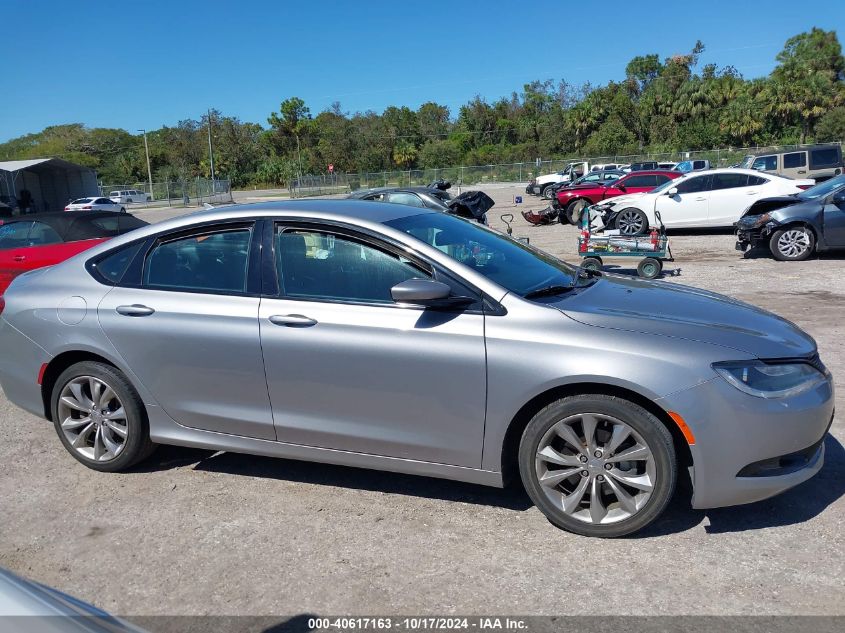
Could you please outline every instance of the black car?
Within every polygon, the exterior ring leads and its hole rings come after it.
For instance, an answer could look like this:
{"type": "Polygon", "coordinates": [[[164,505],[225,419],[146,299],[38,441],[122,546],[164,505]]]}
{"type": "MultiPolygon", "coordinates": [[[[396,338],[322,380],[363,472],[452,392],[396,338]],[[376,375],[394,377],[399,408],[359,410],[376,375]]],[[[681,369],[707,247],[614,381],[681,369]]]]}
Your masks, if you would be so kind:
{"type": "Polygon", "coordinates": [[[792,196],[762,199],[750,206],[737,223],[737,250],[743,251],[760,246],[767,246],[775,258],[782,261],[798,261],[806,259],[814,252],[845,248],[845,175],[840,175],[792,196]]]}
{"type": "Polygon", "coordinates": [[[453,198],[445,189],[437,187],[416,186],[404,188],[380,188],[361,190],[351,193],[347,198],[402,204],[439,211],[473,219],[483,224],[487,224],[486,212],[494,205],[494,201],[481,191],[467,191],[453,198]]]}
{"type": "Polygon", "coordinates": [[[361,190],[351,193],[348,197],[352,199],[356,199],[389,202],[424,208],[428,208],[440,211],[448,211],[447,203],[453,198],[449,192],[435,187],[416,186],[401,188],[392,188],[386,187],[361,190]]]}

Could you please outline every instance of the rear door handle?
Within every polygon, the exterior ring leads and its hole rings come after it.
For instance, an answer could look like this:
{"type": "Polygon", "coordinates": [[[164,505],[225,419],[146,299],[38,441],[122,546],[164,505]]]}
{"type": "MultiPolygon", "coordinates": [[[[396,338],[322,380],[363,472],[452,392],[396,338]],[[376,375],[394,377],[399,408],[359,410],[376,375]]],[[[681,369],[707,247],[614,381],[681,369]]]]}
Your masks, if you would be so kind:
{"type": "Polygon", "coordinates": [[[24,255],[17,255],[13,257],[13,260],[16,262],[22,262],[26,260],[26,256],[24,255]]]}
{"type": "Polygon", "coordinates": [[[152,315],[155,311],[154,309],[147,306],[136,304],[131,305],[124,305],[116,307],[116,312],[124,316],[139,317],[152,315]]]}
{"type": "Polygon", "coordinates": [[[309,327],[317,324],[317,321],[306,316],[297,314],[291,314],[289,315],[274,315],[269,317],[269,321],[275,325],[293,327],[309,327]]]}
{"type": "Polygon", "coordinates": [[[756,191],[751,191],[747,192],[747,195],[756,195],[759,193],[756,191]]]}

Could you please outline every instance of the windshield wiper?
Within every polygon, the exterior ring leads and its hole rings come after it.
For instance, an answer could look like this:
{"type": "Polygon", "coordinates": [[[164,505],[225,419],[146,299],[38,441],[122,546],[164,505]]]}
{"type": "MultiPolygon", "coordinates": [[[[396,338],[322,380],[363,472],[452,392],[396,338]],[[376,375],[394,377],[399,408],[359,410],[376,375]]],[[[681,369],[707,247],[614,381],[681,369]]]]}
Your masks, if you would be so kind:
{"type": "Polygon", "coordinates": [[[543,287],[531,291],[525,294],[524,298],[529,299],[560,294],[571,291],[576,287],[573,285],[568,286],[558,285],[551,285],[543,287]]]}

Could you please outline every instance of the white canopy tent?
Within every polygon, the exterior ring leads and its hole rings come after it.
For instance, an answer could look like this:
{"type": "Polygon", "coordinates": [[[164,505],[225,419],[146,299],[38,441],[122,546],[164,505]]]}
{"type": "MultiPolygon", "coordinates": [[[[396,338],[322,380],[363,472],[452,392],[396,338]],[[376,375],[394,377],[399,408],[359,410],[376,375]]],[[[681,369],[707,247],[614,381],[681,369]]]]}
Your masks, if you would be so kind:
{"type": "Polygon", "coordinates": [[[96,172],[91,168],[56,158],[7,161],[0,161],[0,193],[12,199],[20,199],[20,192],[25,189],[30,192],[33,202],[31,211],[40,212],[57,211],[62,210],[69,200],[87,196],[95,196],[99,194],[96,172]]]}

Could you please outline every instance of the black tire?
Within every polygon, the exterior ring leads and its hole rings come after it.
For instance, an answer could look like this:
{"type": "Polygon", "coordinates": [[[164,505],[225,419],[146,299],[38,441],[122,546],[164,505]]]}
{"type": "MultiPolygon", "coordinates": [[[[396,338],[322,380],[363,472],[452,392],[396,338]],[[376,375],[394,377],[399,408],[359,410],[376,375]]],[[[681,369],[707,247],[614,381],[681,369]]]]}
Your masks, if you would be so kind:
{"type": "Polygon", "coordinates": [[[813,232],[805,226],[793,226],[775,231],[772,235],[769,242],[769,248],[774,258],[780,261],[803,261],[812,255],[815,249],[815,237],[813,232]]]}
{"type": "Polygon", "coordinates": [[[124,213],[125,215],[126,211],[125,207],[121,207],[120,212],[120,213],[124,213]]]}
{"type": "Polygon", "coordinates": [[[539,194],[541,198],[546,199],[546,193],[553,183],[549,183],[541,186],[540,192],[539,194]]]}
{"type": "Polygon", "coordinates": [[[73,365],[64,371],[55,382],[51,396],[51,409],[55,429],[62,443],[70,454],[81,463],[94,470],[105,472],[117,472],[127,469],[149,457],[158,446],[150,440],[148,419],[145,408],[137,392],[122,372],[110,365],[101,362],[85,361],[73,365]],[[83,376],[92,376],[104,382],[116,395],[126,414],[127,435],[123,449],[118,456],[108,461],[96,461],[81,454],[73,448],[62,427],[59,411],[59,399],[64,388],[73,380],[83,376]]]}
{"type": "Polygon", "coordinates": [[[655,521],[665,509],[672,496],[678,478],[676,455],[670,431],[656,417],[638,405],[618,397],[599,394],[588,394],[563,398],[549,405],[534,416],[523,432],[519,449],[519,466],[521,478],[527,492],[534,503],[550,522],[562,529],[585,536],[608,538],[619,537],[639,531],[655,521]],[[541,440],[555,423],[571,416],[588,413],[611,416],[625,423],[641,437],[651,451],[655,466],[655,480],[650,496],[636,513],[629,517],[613,523],[595,524],[585,522],[566,514],[560,505],[552,502],[546,495],[538,478],[535,463],[535,456],[541,440]]]}
{"type": "Polygon", "coordinates": [[[637,271],[639,276],[648,279],[655,279],[662,273],[662,262],[658,259],[649,257],[644,259],[638,264],[637,271]]]}
{"type": "Polygon", "coordinates": [[[633,236],[645,234],[648,230],[649,224],[647,217],[642,210],[634,208],[627,208],[621,210],[616,216],[614,223],[614,228],[619,230],[621,235],[629,236],[633,236]],[[636,216],[637,220],[630,222],[628,220],[629,216],[636,216]],[[628,227],[637,226],[636,230],[628,227]]]}
{"type": "Polygon", "coordinates": [[[576,226],[580,226],[582,212],[587,207],[587,201],[583,200],[576,200],[569,204],[566,209],[566,218],[569,223],[576,226]]]}
{"type": "Polygon", "coordinates": [[[597,271],[601,270],[603,263],[600,257],[587,257],[582,260],[581,265],[583,269],[597,271]]]}

